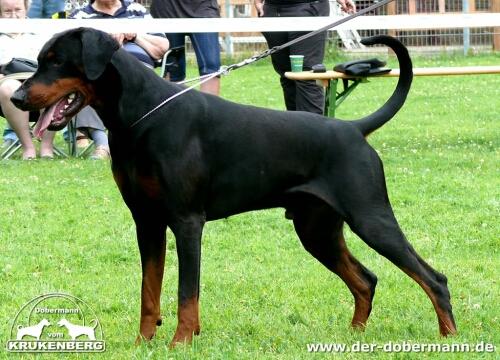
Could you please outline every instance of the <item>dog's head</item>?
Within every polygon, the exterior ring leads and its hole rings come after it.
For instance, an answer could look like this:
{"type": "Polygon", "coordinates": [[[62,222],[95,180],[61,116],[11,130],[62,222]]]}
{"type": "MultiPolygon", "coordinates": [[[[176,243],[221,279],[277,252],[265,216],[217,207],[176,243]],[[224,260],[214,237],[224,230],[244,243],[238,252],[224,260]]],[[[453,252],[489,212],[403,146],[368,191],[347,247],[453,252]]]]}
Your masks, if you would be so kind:
{"type": "Polygon", "coordinates": [[[45,109],[39,119],[35,128],[35,135],[40,137],[46,129],[53,130],[61,130],[73,116],[77,114],[83,107],[92,103],[95,99],[95,95],[93,83],[102,76],[114,53],[119,48],[119,44],[110,36],[103,32],[89,28],[79,28],[57,34],[45,44],[38,56],[38,68],[34,75],[25,81],[22,85],[11,97],[11,101],[21,110],[30,111],[45,109]]]}

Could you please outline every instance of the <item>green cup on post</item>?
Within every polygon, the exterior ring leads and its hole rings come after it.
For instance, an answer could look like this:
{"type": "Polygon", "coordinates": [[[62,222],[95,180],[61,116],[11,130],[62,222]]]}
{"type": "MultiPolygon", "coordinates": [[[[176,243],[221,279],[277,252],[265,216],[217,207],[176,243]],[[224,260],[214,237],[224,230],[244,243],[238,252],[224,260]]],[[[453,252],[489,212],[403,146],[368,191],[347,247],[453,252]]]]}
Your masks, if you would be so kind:
{"type": "Polygon", "coordinates": [[[299,72],[303,71],[303,67],[304,55],[290,55],[291,69],[292,72],[299,72]]]}

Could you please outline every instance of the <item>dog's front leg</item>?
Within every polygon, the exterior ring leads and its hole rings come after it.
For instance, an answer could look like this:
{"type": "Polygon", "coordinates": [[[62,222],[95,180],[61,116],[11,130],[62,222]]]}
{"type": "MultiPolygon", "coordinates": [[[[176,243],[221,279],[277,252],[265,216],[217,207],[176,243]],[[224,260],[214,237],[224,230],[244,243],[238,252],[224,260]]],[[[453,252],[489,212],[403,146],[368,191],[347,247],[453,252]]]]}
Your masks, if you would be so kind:
{"type": "Polygon", "coordinates": [[[178,303],[178,325],[170,346],[172,348],[178,343],[188,343],[192,341],[193,334],[198,335],[200,331],[199,309],[198,305],[199,297],[200,273],[201,245],[201,239],[204,222],[204,216],[194,215],[177,221],[173,224],[169,225],[174,233],[176,240],[179,268],[178,303]]]}
{"type": "Polygon", "coordinates": [[[157,325],[161,325],[160,304],[160,298],[164,268],[165,253],[166,249],[166,226],[159,221],[154,221],[154,217],[146,220],[140,220],[136,219],[136,223],[138,243],[141,257],[142,273],[141,306],[140,335],[135,343],[139,343],[142,339],[149,340],[155,335],[157,325]]]}

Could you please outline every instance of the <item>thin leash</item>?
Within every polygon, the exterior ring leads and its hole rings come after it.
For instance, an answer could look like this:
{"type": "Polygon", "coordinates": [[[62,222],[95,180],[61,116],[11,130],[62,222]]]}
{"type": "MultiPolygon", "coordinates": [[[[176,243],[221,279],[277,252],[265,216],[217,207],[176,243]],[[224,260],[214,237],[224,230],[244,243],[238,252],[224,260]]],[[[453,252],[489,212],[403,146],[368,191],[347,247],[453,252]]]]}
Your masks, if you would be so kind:
{"type": "Polygon", "coordinates": [[[230,71],[237,69],[250,64],[267,57],[292,45],[330,29],[376,9],[389,3],[395,0],[383,0],[381,1],[350,15],[316,30],[303,35],[286,43],[269,49],[259,54],[246,59],[238,63],[226,66],[222,66],[219,70],[213,73],[196,78],[179,82],[178,84],[183,84],[199,80],[195,84],[190,86],[171,96],[163,101],[132,124],[131,127],[133,127],[157,110],[175,98],[212,79],[222,74],[224,75],[228,75],[230,71]]]}
{"type": "Polygon", "coordinates": [[[204,76],[204,78],[196,83],[180,91],[169,97],[163,101],[147,113],[145,114],[139,119],[133,123],[130,127],[134,127],[136,125],[145,118],[147,117],[170,101],[179,96],[206,82],[219,75],[225,72],[222,68],[218,71],[204,76]]]}

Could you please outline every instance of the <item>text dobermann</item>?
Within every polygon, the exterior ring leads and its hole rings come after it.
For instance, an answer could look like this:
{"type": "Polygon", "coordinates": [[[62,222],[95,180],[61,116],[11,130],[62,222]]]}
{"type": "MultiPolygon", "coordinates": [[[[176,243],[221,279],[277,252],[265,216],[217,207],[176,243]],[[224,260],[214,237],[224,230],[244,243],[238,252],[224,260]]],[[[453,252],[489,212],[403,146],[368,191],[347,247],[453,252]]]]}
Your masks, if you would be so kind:
{"type": "Polygon", "coordinates": [[[276,207],[284,207],[305,249],[344,281],[354,296],[355,304],[352,326],[363,328],[369,316],[377,280],[375,275],[354,258],[347,248],[342,232],[344,221],[368,245],[391,261],[417,282],[428,295],[436,310],[441,335],[456,333],[446,278],[423,261],[405,238],[395,218],[389,202],[381,160],[364,138],[392,118],[404,103],[412,81],[412,65],[406,48],[392,37],[378,36],[363,40],[365,44],[384,44],[392,48],[398,57],[401,73],[396,89],[387,102],[373,114],[356,121],[339,121],[304,112],[284,112],[237,104],[193,90],[177,97],[138,123],[138,119],[165,99],[184,88],[164,80],[138,62],[105,33],[87,28],[79,28],[56,35],[43,47],[38,58],[39,70],[13,94],[12,100],[19,109],[32,111],[45,108],[35,130],[38,135],[47,129],[59,130],[83,107],[90,104],[98,113],[109,130],[113,175],[136,224],[143,273],[141,303],[140,338],[151,339],[160,323],[160,295],[163,275],[167,225],[175,235],[179,262],[178,323],[172,343],[189,341],[200,332],[199,310],[200,250],[202,231],[205,222],[252,210],[276,207]]]}

